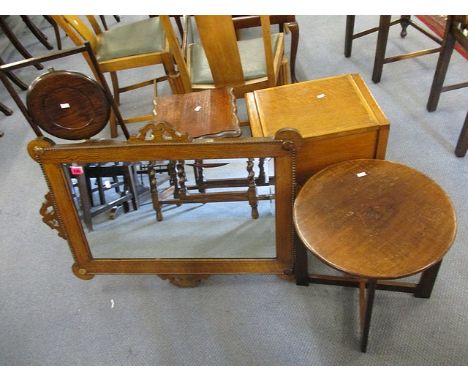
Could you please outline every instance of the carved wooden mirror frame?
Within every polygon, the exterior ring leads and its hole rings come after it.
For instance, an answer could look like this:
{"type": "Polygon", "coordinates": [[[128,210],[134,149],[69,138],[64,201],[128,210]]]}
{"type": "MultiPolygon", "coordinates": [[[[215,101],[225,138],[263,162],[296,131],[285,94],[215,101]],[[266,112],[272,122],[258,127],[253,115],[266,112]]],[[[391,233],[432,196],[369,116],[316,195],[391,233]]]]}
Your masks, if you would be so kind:
{"type": "Polygon", "coordinates": [[[109,141],[88,141],[83,143],[67,145],[57,144],[46,138],[37,138],[29,143],[28,151],[32,158],[40,164],[50,191],[41,210],[44,222],[52,228],[57,230],[60,236],[67,240],[74,259],[72,270],[78,278],[88,280],[99,274],[155,274],[178,285],[197,283],[211,274],[240,274],[247,273],[292,275],[294,261],[294,231],[292,219],[292,210],[295,188],[295,152],[301,141],[300,135],[294,130],[285,129],[279,132],[274,139],[256,138],[209,140],[199,142],[177,143],[179,142],[156,143],[133,140],[123,142],[109,141]],[[166,160],[237,158],[267,158],[275,158],[275,221],[276,257],[268,258],[242,258],[232,259],[222,258],[200,259],[115,258],[97,259],[93,256],[79,216],[75,206],[63,164],[71,163],[84,164],[94,162],[130,162],[166,160]]]}

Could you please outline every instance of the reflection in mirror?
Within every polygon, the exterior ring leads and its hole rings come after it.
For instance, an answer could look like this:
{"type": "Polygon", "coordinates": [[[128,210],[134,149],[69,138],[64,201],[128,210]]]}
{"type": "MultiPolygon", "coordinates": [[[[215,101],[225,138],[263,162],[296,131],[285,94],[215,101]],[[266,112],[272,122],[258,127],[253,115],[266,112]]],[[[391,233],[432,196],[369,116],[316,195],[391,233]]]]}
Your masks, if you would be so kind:
{"type": "Polygon", "coordinates": [[[94,258],[154,258],[158,259],[179,258],[276,258],[275,231],[275,216],[274,159],[221,159],[215,160],[155,161],[143,161],[129,165],[120,163],[69,164],[65,166],[76,207],[94,258]]]}

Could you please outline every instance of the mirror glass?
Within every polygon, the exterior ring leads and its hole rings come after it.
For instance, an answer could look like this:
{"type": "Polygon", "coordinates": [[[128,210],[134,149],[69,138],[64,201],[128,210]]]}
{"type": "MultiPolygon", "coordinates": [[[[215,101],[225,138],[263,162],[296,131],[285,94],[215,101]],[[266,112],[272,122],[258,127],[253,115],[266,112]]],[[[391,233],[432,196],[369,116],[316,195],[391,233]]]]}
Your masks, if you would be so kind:
{"type": "Polygon", "coordinates": [[[111,163],[65,164],[65,171],[70,177],[69,182],[77,211],[81,218],[82,225],[94,258],[154,258],[158,259],[179,258],[276,258],[275,229],[275,214],[274,159],[267,158],[263,161],[243,159],[221,159],[216,160],[173,162],[166,161],[129,163],[111,163]],[[248,198],[249,174],[255,178],[255,188],[250,187],[250,195],[256,195],[257,211],[251,207],[248,198]],[[134,209],[131,193],[133,185],[137,191],[139,203],[138,209],[134,209]],[[82,205],[89,198],[91,218],[87,218],[82,205]],[[156,211],[160,201],[160,222],[156,211]],[[219,200],[207,202],[206,198],[219,200]]]}

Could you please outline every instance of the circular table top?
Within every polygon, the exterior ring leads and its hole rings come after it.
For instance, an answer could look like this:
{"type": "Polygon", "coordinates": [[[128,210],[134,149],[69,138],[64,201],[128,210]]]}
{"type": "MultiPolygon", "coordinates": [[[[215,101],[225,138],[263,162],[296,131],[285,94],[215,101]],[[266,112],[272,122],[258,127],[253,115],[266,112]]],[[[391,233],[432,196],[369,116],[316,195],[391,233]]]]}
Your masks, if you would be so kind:
{"type": "Polygon", "coordinates": [[[109,120],[110,114],[110,104],[102,88],[96,81],[81,73],[59,70],[44,73],[33,81],[29,88],[27,96],[27,104],[29,112],[33,120],[39,127],[53,136],[69,140],[76,140],[89,139],[103,130],[109,120]]]}
{"type": "Polygon", "coordinates": [[[342,162],[328,167],[311,177],[302,188],[294,204],[294,221],[297,233],[306,247],[327,264],[343,272],[364,278],[385,279],[400,278],[421,272],[441,260],[452,244],[456,233],[456,216],[451,201],[439,185],[425,175],[405,165],[383,160],[363,159],[342,162]]]}

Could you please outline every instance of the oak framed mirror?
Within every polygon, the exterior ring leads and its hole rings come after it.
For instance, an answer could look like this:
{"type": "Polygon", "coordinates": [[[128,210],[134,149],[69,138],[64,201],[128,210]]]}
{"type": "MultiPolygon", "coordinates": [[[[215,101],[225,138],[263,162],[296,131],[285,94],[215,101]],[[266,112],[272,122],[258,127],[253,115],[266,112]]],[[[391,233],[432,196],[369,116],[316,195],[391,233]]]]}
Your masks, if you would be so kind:
{"type": "MultiPolygon", "coordinates": [[[[56,144],[48,138],[37,138],[28,144],[28,153],[42,168],[49,190],[41,210],[42,220],[68,242],[74,261],[71,271],[81,279],[88,280],[99,274],[153,274],[180,286],[193,286],[211,274],[242,274],[246,273],[292,275],[294,263],[294,231],[292,221],[292,207],[295,189],[295,152],[302,139],[295,130],[284,129],[274,139],[262,138],[210,139],[189,142],[155,141],[154,134],[142,134],[128,141],[98,140],[75,144],[56,144]],[[138,209],[94,225],[92,231],[85,226],[77,201],[77,192],[70,175],[70,168],[82,168],[91,164],[120,163],[153,168],[159,163],[176,163],[178,177],[184,168],[188,173],[187,164],[203,162],[242,163],[247,172],[247,191],[240,191],[227,201],[228,207],[214,212],[215,220],[206,222],[204,215],[190,215],[195,211],[206,211],[213,206],[218,207],[219,198],[208,199],[178,199],[164,205],[160,216],[156,215],[155,199],[162,194],[149,185],[151,202],[141,203],[138,209]],[[268,176],[252,190],[252,179],[256,179],[252,167],[252,158],[267,159],[274,176],[268,176]],[[264,204],[266,208],[259,208],[258,218],[253,212],[251,200],[252,191],[259,205],[264,204]],[[204,255],[193,257],[193,247],[201,247],[196,250],[204,255]],[[267,196],[259,194],[260,185],[267,189],[267,196]],[[239,218],[239,213],[243,216],[238,226],[233,225],[239,218]],[[229,248],[233,248],[234,253],[229,254],[229,248]]],[[[198,195],[208,194],[207,189],[198,189],[198,195]]],[[[136,177],[147,179],[148,171],[142,173],[136,177]]]]}

